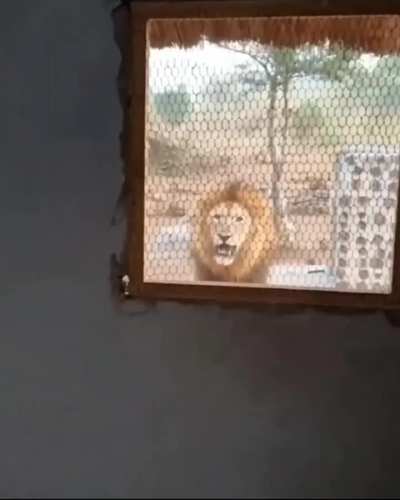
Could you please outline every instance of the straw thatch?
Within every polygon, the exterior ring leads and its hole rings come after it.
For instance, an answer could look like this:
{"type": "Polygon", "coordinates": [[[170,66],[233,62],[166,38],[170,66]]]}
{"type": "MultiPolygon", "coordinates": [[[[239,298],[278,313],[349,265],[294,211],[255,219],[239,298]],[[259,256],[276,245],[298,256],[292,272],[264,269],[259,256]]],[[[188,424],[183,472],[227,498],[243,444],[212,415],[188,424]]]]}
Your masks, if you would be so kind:
{"type": "Polygon", "coordinates": [[[251,18],[185,19],[152,19],[148,25],[148,40],[151,47],[158,48],[174,45],[182,47],[189,47],[195,45],[204,37],[212,42],[256,40],[264,44],[273,43],[278,46],[292,47],[307,43],[317,43],[329,40],[334,43],[342,43],[347,47],[380,54],[400,52],[400,16],[396,15],[364,16],[323,16],[251,18]]]}

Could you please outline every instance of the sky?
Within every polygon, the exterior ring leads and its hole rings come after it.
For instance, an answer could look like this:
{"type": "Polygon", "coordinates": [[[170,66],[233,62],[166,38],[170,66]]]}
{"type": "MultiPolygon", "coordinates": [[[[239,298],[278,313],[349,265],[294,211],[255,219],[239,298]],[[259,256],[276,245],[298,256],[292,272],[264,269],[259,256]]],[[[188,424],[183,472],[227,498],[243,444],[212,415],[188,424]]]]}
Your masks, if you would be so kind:
{"type": "MultiPolygon", "coordinates": [[[[204,79],[199,78],[199,71],[195,69],[201,67],[200,71],[204,74],[215,75],[222,75],[227,74],[233,71],[236,65],[251,62],[251,58],[246,55],[242,55],[219,47],[205,41],[203,45],[187,49],[181,48],[173,48],[151,49],[149,59],[149,81],[150,87],[153,91],[158,92],[168,89],[177,87],[180,83],[184,83],[189,91],[196,91],[204,85],[204,79]]],[[[254,63],[256,69],[258,65],[254,63]]]]}
{"type": "MultiPolygon", "coordinates": [[[[149,50],[149,84],[154,93],[177,88],[180,84],[184,84],[189,92],[195,92],[202,88],[207,80],[203,75],[222,76],[234,71],[235,66],[245,63],[253,65],[254,69],[259,69],[259,65],[248,56],[233,52],[204,41],[202,45],[187,49],[175,47],[149,50]]],[[[371,54],[362,54],[359,62],[367,68],[373,69],[378,58],[371,54]]]]}

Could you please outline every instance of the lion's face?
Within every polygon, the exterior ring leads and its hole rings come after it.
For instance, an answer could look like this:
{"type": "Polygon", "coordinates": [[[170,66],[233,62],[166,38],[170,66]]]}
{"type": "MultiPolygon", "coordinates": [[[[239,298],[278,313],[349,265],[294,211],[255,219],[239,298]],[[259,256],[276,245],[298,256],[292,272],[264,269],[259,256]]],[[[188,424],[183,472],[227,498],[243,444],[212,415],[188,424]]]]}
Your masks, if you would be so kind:
{"type": "Polygon", "coordinates": [[[207,221],[213,246],[213,257],[216,264],[223,266],[230,266],[235,260],[247,238],[250,232],[252,221],[250,214],[242,205],[237,202],[232,202],[226,201],[218,204],[209,212],[207,221]]]}
{"type": "Polygon", "coordinates": [[[249,186],[245,186],[241,183],[234,183],[221,190],[209,193],[205,198],[199,200],[197,217],[194,228],[192,253],[198,280],[203,281],[244,282],[264,282],[265,273],[273,259],[278,240],[278,234],[274,222],[272,202],[266,198],[264,194],[249,186]]]}

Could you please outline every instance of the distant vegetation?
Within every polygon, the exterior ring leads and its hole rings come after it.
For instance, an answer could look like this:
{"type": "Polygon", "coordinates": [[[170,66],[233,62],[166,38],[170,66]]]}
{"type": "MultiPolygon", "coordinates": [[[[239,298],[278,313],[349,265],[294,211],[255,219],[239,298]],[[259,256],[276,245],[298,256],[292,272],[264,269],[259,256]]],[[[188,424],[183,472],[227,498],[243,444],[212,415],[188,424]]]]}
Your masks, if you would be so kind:
{"type": "Polygon", "coordinates": [[[152,97],[155,110],[158,113],[162,120],[174,125],[178,125],[184,122],[190,115],[192,108],[192,104],[190,95],[183,84],[176,90],[172,90],[153,94],[152,97]]]}
{"type": "MultiPolygon", "coordinates": [[[[205,82],[198,94],[191,94],[183,84],[176,89],[157,93],[151,95],[155,114],[168,128],[184,127],[188,123],[187,133],[196,131],[195,141],[207,144],[207,140],[199,141],[202,133],[221,129],[221,123],[228,121],[239,130],[248,126],[247,137],[262,130],[264,145],[273,167],[273,186],[277,186],[285,168],[289,149],[311,147],[316,148],[322,152],[327,148],[339,148],[346,145],[365,143],[398,144],[400,135],[400,58],[395,56],[382,57],[368,67],[360,63],[360,53],[339,47],[319,46],[307,46],[297,49],[284,49],[273,47],[263,47],[252,42],[245,44],[228,44],[222,47],[227,51],[240,52],[246,61],[230,73],[208,74],[206,66],[196,65],[196,78],[205,82]]],[[[274,198],[279,206],[279,192],[274,192],[274,198]]]]}

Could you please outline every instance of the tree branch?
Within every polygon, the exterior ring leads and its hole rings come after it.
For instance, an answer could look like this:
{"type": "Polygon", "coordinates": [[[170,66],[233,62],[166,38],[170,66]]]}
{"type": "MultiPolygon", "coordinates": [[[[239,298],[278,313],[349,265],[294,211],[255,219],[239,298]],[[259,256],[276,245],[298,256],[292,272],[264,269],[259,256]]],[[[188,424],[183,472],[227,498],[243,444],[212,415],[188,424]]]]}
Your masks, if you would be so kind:
{"type": "Polygon", "coordinates": [[[266,64],[262,59],[251,53],[243,49],[237,49],[232,47],[226,46],[223,43],[213,42],[213,44],[221,48],[237,53],[248,56],[248,57],[252,59],[262,67],[265,72],[268,79],[271,80],[273,77],[272,73],[271,73],[266,64]]]}

